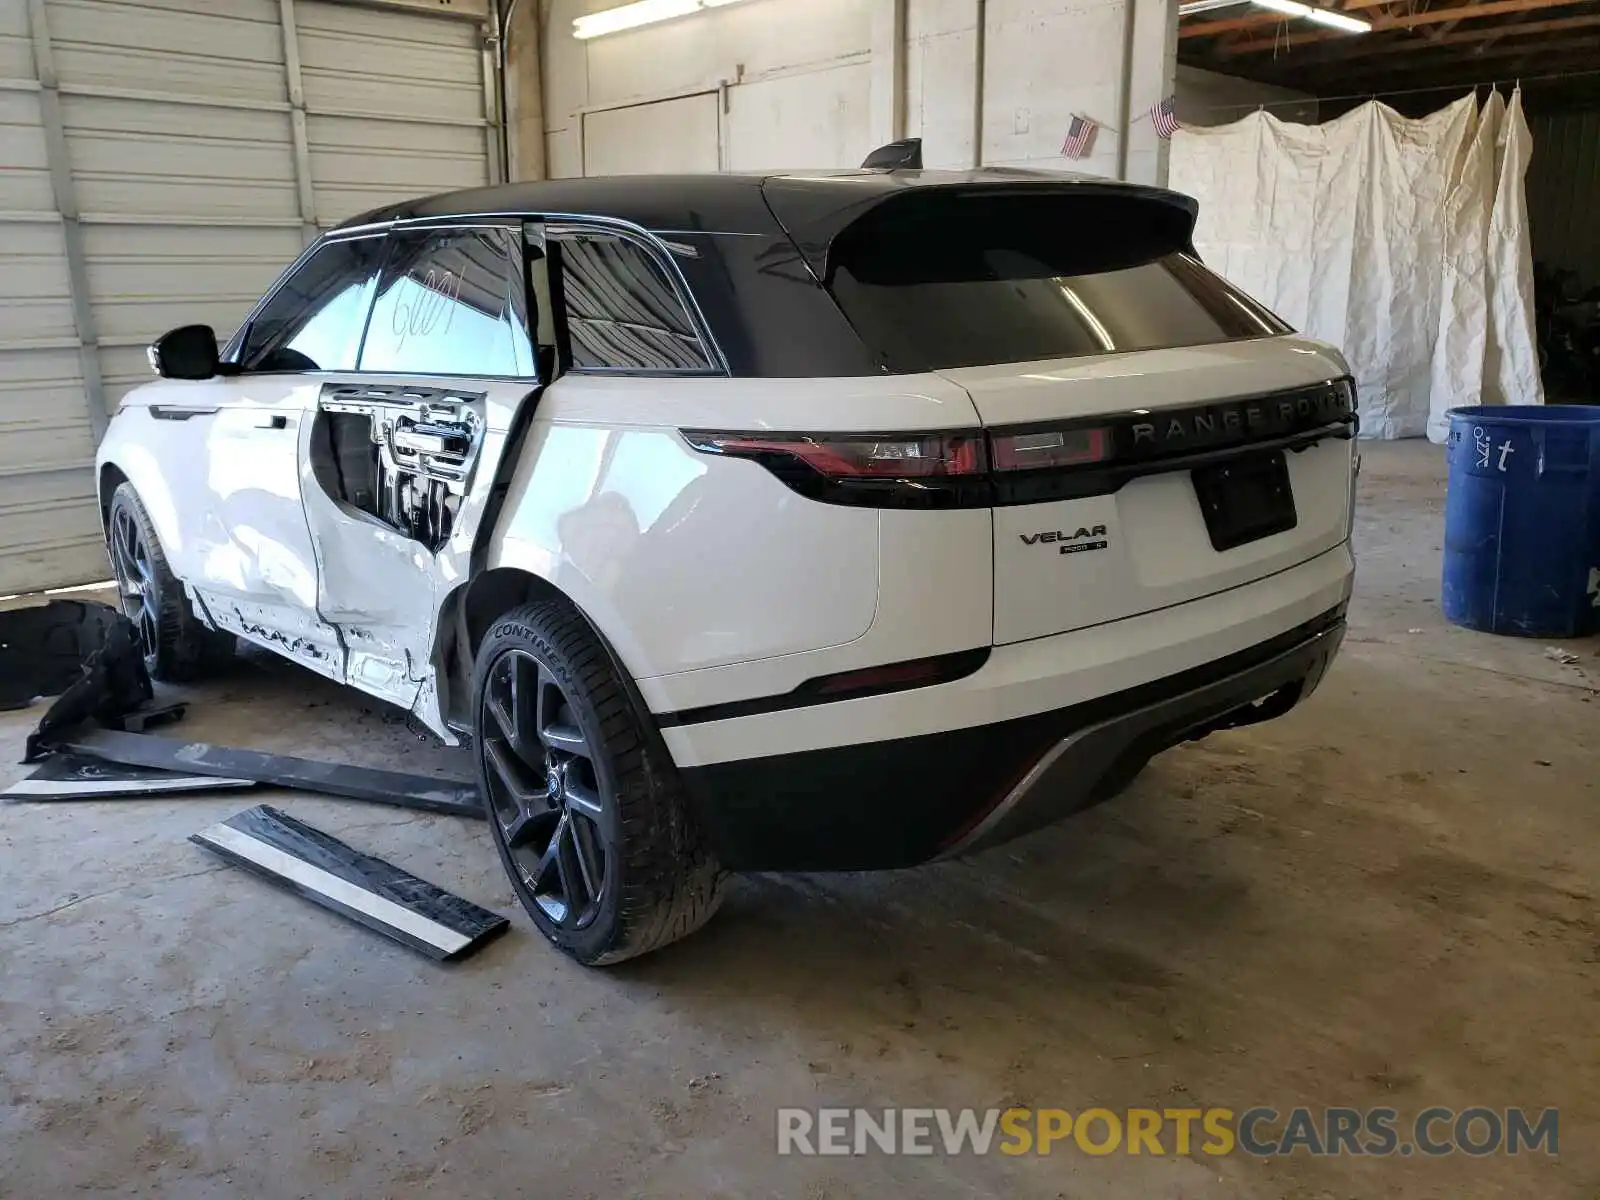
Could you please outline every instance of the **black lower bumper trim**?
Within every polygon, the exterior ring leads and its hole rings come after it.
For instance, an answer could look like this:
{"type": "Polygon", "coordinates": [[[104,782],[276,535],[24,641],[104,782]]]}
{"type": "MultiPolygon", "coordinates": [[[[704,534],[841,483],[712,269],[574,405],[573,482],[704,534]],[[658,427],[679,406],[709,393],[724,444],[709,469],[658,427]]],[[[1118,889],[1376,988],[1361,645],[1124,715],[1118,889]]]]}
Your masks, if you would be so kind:
{"type": "Polygon", "coordinates": [[[1313,691],[1338,647],[1344,628],[1342,605],[1280,636],[1202,667],[1067,708],[987,725],[907,738],[686,768],[682,777],[725,866],[737,870],[866,870],[908,866],[1005,841],[1115,795],[1155,753],[1212,729],[1263,720],[1283,713],[1313,691]]]}

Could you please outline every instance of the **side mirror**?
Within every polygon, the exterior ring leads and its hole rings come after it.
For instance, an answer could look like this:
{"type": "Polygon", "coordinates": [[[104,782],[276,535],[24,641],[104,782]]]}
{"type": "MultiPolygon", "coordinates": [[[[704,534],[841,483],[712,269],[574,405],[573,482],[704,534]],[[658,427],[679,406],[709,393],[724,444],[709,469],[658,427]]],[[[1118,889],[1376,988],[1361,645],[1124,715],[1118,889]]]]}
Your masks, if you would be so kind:
{"type": "Polygon", "coordinates": [[[203,380],[212,378],[219,373],[219,351],[214,331],[207,325],[187,325],[172,330],[164,334],[148,347],[147,354],[152,369],[163,378],[190,380],[203,380]]]}

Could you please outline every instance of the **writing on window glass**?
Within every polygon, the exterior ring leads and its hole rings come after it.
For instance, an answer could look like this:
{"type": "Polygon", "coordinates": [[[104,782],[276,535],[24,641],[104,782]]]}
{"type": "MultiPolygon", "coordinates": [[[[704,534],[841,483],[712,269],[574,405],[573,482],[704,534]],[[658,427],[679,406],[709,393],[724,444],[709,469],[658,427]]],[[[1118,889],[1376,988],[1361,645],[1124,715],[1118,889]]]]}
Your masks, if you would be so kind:
{"type": "Polygon", "coordinates": [[[409,337],[426,337],[437,333],[441,335],[449,331],[460,296],[461,278],[459,273],[430,267],[422,278],[409,277],[393,309],[392,330],[396,340],[395,349],[399,349],[409,337]]]}

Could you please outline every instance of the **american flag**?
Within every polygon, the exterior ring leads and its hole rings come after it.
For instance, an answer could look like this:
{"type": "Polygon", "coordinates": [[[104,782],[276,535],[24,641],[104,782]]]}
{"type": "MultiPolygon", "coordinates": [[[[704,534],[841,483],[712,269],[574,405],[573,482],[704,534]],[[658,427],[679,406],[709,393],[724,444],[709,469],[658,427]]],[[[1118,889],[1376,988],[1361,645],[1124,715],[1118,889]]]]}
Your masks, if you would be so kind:
{"type": "Polygon", "coordinates": [[[1179,127],[1175,115],[1175,97],[1170,95],[1160,101],[1149,110],[1149,116],[1159,137],[1163,139],[1170,139],[1179,127]]]}
{"type": "Polygon", "coordinates": [[[1072,116],[1066,137],[1061,148],[1061,155],[1073,159],[1081,159],[1088,153],[1098,127],[1097,123],[1089,118],[1076,114],[1072,116]]]}

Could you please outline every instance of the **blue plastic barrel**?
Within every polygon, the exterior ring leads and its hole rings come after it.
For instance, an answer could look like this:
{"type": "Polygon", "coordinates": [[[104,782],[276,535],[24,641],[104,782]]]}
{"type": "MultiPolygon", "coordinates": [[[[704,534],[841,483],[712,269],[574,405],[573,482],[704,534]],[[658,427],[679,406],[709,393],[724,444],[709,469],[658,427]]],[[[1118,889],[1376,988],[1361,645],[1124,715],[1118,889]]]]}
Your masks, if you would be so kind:
{"type": "Polygon", "coordinates": [[[1458,625],[1493,633],[1543,637],[1579,637],[1596,631],[1600,600],[1600,407],[1552,406],[1479,406],[1450,409],[1449,464],[1441,602],[1445,618],[1458,625]]]}

